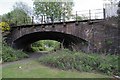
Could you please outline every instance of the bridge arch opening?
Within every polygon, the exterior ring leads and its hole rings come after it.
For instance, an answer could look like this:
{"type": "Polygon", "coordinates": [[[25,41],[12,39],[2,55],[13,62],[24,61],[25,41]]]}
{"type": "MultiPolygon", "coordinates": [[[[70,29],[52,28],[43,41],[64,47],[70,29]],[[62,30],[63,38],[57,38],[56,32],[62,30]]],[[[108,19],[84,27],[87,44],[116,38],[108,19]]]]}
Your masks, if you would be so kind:
{"type": "Polygon", "coordinates": [[[35,52],[46,51],[48,52],[49,51],[55,51],[60,49],[61,47],[61,43],[57,41],[53,40],[40,40],[36,42],[35,42],[30,45],[30,47],[34,53],[35,52]]]}
{"type": "Polygon", "coordinates": [[[73,35],[59,32],[48,31],[45,31],[41,32],[37,32],[31,33],[24,35],[21,37],[17,39],[13,42],[13,47],[18,49],[22,49],[25,50],[28,46],[37,41],[42,40],[54,40],[59,42],[63,44],[64,47],[70,49],[71,50],[75,49],[73,50],[80,50],[85,51],[86,48],[87,50],[87,41],[81,38],[74,36],[73,35]]]}

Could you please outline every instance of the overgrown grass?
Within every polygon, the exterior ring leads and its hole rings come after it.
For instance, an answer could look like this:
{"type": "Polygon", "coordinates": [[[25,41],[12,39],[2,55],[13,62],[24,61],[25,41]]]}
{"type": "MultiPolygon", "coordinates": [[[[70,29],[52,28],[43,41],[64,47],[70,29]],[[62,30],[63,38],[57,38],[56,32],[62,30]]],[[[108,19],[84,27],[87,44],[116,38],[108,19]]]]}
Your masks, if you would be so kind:
{"type": "Polygon", "coordinates": [[[27,58],[29,56],[23,52],[19,50],[16,50],[12,48],[6,44],[3,44],[2,49],[2,62],[4,63],[5,62],[9,62],[19,60],[25,58],[27,58]]]}
{"type": "Polygon", "coordinates": [[[51,54],[49,54],[40,58],[39,61],[43,64],[57,68],[59,68],[65,70],[74,69],[78,71],[93,72],[99,72],[104,73],[110,75],[120,75],[119,71],[118,70],[118,56],[114,55],[110,55],[94,54],[88,54],[81,52],[75,52],[71,51],[64,49],[66,50],[59,51],[55,53],[51,54]]]}

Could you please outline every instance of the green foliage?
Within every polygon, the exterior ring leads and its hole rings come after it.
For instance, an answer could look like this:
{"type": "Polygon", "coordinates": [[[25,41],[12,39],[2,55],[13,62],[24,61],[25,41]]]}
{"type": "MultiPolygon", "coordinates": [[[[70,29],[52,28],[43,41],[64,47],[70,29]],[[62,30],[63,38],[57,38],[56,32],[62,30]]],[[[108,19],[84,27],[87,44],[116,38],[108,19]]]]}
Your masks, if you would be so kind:
{"type": "MultiPolygon", "coordinates": [[[[52,17],[52,13],[53,15],[53,17],[55,21],[59,21],[62,15],[62,19],[64,16],[64,18],[69,19],[69,17],[71,14],[72,9],[73,5],[73,2],[39,2],[36,0],[34,0],[34,4],[33,2],[34,6],[35,14],[38,16],[42,15],[46,15],[47,16],[52,17]],[[63,15],[64,12],[65,15],[63,15]]],[[[51,19],[52,21],[52,18],[51,19]]]]}
{"type": "Polygon", "coordinates": [[[26,8],[28,6],[23,4],[25,3],[23,3],[19,2],[21,3],[16,3],[16,5],[14,5],[14,9],[10,12],[9,12],[6,14],[2,15],[2,20],[3,22],[7,22],[9,25],[14,24],[21,25],[26,24],[30,24],[31,22],[31,17],[29,16],[29,12],[27,11],[30,9],[26,8]],[[27,10],[27,9],[28,9],[28,10],[27,10]]]}
{"type": "Polygon", "coordinates": [[[30,7],[24,2],[19,2],[21,1],[17,2],[13,5],[14,10],[15,9],[19,9],[23,10],[26,14],[31,15],[32,14],[32,10],[31,7],[30,7]]]}
{"type": "Polygon", "coordinates": [[[39,59],[40,62],[46,65],[48,65],[54,67],[55,67],[66,70],[71,69],[75,69],[79,71],[83,71],[90,72],[94,71],[101,72],[111,75],[113,74],[115,75],[119,75],[120,73],[118,71],[118,56],[114,55],[109,55],[93,54],[87,54],[80,52],[74,52],[67,50],[62,50],[64,51],[59,51],[55,53],[46,55],[39,59]]]}
{"type": "Polygon", "coordinates": [[[17,24],[18,25],[27,24],[31,22],[31,18],[21,9],[15,8],[17,9],[15,9],[7,14],[4,14],[2,17],[2,21],[5,21],[9,23],[10,24],[17,24]]]}
{"type": "Polygon", "coordinates": [[[55,49],[59,49],[60,45],[60,43],[56,41],[50,40],[42,40],[38,41],[32,44],[32,47],[33,51],[51,51],[55,49]]]}
{"type": "Polygon", "coordinates": [[[7,45],[8,44],[3,44],[2,49],[2,61],[5,62],[9,62],[18,60],[23,58],[27,58],[29,56],[23,52],[19,50],[15,50],[7,45]]]}
{"type": "Polygon", "coordinates": [[[0,28],[2,31],[2,32],[10,30],[10,26],[5,22],[0,22],[0,28]]]}
{"type": "Polygon", "coordinates": [[[113,43],[113,41],[109,39],[110,40],[107,40],[105,41],[107,45],[112,45],[113,43]]]}

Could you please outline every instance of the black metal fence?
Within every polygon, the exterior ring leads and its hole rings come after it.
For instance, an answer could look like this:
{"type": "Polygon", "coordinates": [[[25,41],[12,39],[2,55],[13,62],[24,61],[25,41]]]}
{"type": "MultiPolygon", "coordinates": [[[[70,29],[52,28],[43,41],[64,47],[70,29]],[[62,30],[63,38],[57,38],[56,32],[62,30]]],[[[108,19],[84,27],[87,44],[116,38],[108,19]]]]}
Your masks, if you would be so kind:
{"type": "Polygon", "coordinates": [[[67,14],[63,13],[59,16],[61,16],[59,19],[55,20],[54,18],[54,14],[51,16],[42,15],[37,17],[38,20],[35,21],[35,23],[46,23],[59,22],[63,22],[76,21],[85,20],[98,19],[104,19],[105,17],[105,9],[95,9],[93,10],[88,10],[80,11],[72,12],[72,14],[68,16],[70,18],[68,19],[67,20],[66,15],[67,14]]]}
{"type": "Polygon", "coordinates": [[[105,17],[105,9],[93,9],[95,10],[90,10],[78,11],[72,12],[72,14],[68,16],[64,13],[61,13],[60,17],[58,18],[56,19],[58,20],[55,19],[56,17],[55,18],[53,13],[52,16],[43,15],[37,16],[31,16],[31,22],[27,21],[29,19],[25,18],[23,24],[18,24],[18,21],[16,21],[16,25],[18,26],[19,25],[26,25],[30,24],[28,25],[33,24],[44,24],[48,23],[61,22],[77,21],[87,20],[98,19],[105,19],[106,15],[105,17]],[[65,18],[68,17],[70,18],[65,18]]]}

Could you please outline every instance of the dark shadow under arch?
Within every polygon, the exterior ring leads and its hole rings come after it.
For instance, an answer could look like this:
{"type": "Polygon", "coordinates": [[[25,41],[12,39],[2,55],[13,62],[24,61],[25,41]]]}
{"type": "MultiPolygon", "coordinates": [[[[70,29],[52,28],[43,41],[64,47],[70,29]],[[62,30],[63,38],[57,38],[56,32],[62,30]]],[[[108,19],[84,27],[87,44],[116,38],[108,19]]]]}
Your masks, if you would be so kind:
{"type": "Polygon", "coordinates": [[[24,49],[29,45],[37,41],[42,40],[53,40],[57,41],[61,43],[63,43],[63,44],[66,48],[70,48],[72,44],[73,45],[78,45],[80,43],[87,43],[87,41],[85,40],[72,35],[58,32],[46,31],[42,32],[36,32],[28,34],[25,35],[19,38],[13,42],[13,47],[19,49],[24,49]]]}

